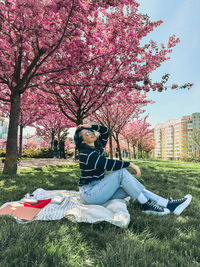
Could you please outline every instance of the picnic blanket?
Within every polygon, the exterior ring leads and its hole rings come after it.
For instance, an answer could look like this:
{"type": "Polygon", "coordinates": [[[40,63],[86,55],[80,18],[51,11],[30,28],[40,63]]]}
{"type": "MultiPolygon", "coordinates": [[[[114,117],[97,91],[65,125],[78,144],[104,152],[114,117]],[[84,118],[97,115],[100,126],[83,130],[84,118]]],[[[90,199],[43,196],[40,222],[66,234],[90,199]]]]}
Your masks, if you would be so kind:
{"type": "MultiPolygon", "coordinates": [[[[50,203],[40,210],[40,212],[30,221],[39,220],[47,221],[54,220],[58,220],[65,217],[74,222],[81,222],[94,223],[102,221],[106,221],[117,226],[122,227],[127,227],[130,221],[130,215],[127,209],[127,205],[130,199],[129,197],[125,199],[115,199],[107,201],[104,205],[87,205],[82,202],[80,197],[80,193],[76,191],[66,190],[46,190],[39,188],[32,193],[38,200],[51,198],[52,200],[50,203]]],[[[9,204],[18,205],[24,205],[19,201],[12,202],[6,203],[0,207],[1,210],[4,206],[9,204]]],[[[15,218],[18,222],[23,223],[31,222],[15,218]]]]}

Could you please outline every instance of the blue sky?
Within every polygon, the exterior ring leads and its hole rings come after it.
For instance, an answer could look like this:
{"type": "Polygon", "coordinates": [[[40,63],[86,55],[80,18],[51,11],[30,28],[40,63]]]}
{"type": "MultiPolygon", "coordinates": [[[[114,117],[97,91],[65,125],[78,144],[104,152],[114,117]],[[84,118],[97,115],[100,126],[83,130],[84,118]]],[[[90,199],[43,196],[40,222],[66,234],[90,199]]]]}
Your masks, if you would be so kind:
{"type": "Polygon", "coordinates": [[[170,73],[170,78],[167,85],[174,83],[181,85],[187,82],[191,82],[195,85],[189,90],[168,90],[161,93],[153,92],[148,93],[148,97],[157,103],[147,106],[145,115],[149,114],[148,122],[152,124],[152,126],[160,122],[164,122],[169,119],[178,118],[184,115],[188,115],[194,112],[200,112],[200,50],[200,36],[199,32],[200,18],[199,14],[200,8],[200,0],[138,0],[139,5],[140,3],[139,11],[149,15],[151,21],[162,20],[163,24],[158,27],[149,35],[147,39],[151,39],[155,41],[159,44],[163,43],[167,45],[168,37],[173,34],[180,38],[180,44],[179,42],[170,55],[171,59],[163,63],[161,67],[154,72],[150,77],[154,80],[160,80],[162,74],[170,73]]]}

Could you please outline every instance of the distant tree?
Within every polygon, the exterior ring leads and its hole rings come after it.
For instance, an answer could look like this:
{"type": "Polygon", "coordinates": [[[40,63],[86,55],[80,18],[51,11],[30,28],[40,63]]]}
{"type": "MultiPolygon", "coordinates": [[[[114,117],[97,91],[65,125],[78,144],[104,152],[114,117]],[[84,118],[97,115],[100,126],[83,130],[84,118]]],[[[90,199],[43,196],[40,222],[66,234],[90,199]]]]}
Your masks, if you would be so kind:
{"type": "Polygon", "coordinates": [[[0,148],[1,148],[5,149],[6,147],[7,139],[0,139],[0,148]]]}
{"type": "Polygon", "coordinates": [[[35,126],[37,135],[42,137],[48,142],[50,142],[50,149],[52,150],[53,141],[55,137],[59,137],[57,138],[60,139],[60,135],[65,138],[67,135],[67,129],[74,126],[74,123],[66,119],[66,117],[60,112],[51,112],[48,114],[40,120],[39,120],[33,125],[35,126]]]}
{"type": "Polygon", "coordinates": [[[150,153],[154,150],[152,149],[156,149],[155,148],[156,143],[154,139],[153,132],[150,132],[150,133],[144,136],[141,141],[141,147],[142,151],[146,152],[147,157],[149,158],[150,153]]]}
{"type": "Polygon", "coordinates": [[[35,140],[34,141],[34,136],[31,137],[27,139],[26,147],[29,149],[36,149],[37,148],[37,144],[35,140]]]}
{"type": "Polygon", "coordinates": [[[95,113],[90,117],[94,120],[103,125],[105,125],[109,128],[109,132],[110,154],[112,159],[112,137],[113,137],[117,145],[118,154],[120,159],[122,159],[119,137],[122,130],[127,123],[129,121],[139,116],[145,110],[141,109],[148,104],[153,102],[147,99],[145,93],[143,94],[135,90],[133,93],[127,94],[120,93],[120,94],[112,98],[112,104],[108,104],[103,106],[95,113]]]}
{"type": "MultiPolygon", "coordinates": [[[[29,90],[25,91],[21,97],[20,115],[19,118],[19,135],[18,152],[18,156],[21,157],[22,151],[23,133],[23,129],[27,126],[33,126],[33,124],[37,121],[42,119],[47,113],[49,114],[51,107],[46,104],[41,100],[37,94],[32,94],[29,90]]],[[[1,111],[2,116],[7,117],[9,117],[10,107],[10,102],[2,104],[1,111]]]]}
{"type": "Polygon", "coordinates": [[[196,128],[194,128],[193,131],[191,138],[192,138],[192,147],[197,157],[197,154],[200,159],[200,130],[196,128]]]}
{"type": "Polygon", "coordinates": [[[124,128],[121,133],[127,141],[129,149],[130,149],[130,145],[132,145],[134,156],[136,158],[142,157],[142,149],[145,138],[152,134],[153,130],[150,128],[148,127],[152,126],[146,121],[148,117],[149,116],[146,116],[142,119],[140,119],[129,122],[124,128]]]}

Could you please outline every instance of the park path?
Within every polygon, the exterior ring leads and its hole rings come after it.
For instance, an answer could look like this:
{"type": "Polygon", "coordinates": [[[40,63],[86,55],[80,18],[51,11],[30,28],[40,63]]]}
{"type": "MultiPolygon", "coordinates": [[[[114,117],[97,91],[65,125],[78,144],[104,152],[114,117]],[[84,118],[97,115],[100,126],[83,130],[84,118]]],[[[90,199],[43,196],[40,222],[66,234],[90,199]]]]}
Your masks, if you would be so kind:
{"type": "MultiPolygon", "coordinates": [[[[72,158],[62,159],[55,158],[57,159],[51,158],[39,158],[37,159],[22,159],[18,165],[18,169],[22,169],[29,168],[39,167],[51,165],[61,165],[67,163],[75,163],[72,158]]],[[[0,161],[0,170],[4,170],[3,169],[4,164],[0,161]]],[[[166,162],[169,164],[177,164],[177,162],[166,162]]],[[[139,162],[153,162],[148,160],[144,161],[140,160],[139,162]]],[[[163,164],[163,162],[159,162],[159,160],[157,163],[163,164]]]]}
{"type": "MultiPolygon", "coordinates": [[[[61,165],[67,163],[74,163],[72,159],[65,159],[43,158],[40,158],[36,159],[22,159],[18,165],[18,169],[22,169],[29,168],[39,167],[51,165],[61,165]]],[[[4,165],[1,161],[0,164],[0,170],[2,170],[4,165]]]]}

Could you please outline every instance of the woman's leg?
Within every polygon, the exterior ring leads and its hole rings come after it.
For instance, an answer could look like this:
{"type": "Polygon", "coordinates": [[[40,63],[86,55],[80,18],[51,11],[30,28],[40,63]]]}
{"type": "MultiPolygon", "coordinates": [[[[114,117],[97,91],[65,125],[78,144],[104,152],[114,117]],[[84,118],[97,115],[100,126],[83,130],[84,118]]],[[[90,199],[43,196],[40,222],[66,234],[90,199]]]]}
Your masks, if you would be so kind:
{"type": "MultiPolygon", "coordinates": [[[[160,196],[148,190],[143,186],[143,189],[137,198],[137,199],[141,204],[145,204],[142,206],[145,207],[146,213],[151,213],[158,214],[162,215],[170,213],[168,211],[172,212],[177,215],[180,215],[183,211],[190,203],[193,197],[189,194],[185,195],[183,198],[179,199],[167,199],[160,196]],[[152,200],[157,204],[156,206],[152,205],[152,200]],[[164,207],[163,209],[160,207],[164,207]]],[[[131,176],[139,183],[132,175],[131,176]]],[[[127,170],[125,171],[130,174],[127,170]]]]}
{"type": "Polygon", "coordinates": [[[88,204],[102,204],[106,202],[107,200],[111,199],[118,189],[122,188],[132,199],[137,199],[138,197],[144,189],[144,186],[135,178],[124,168],[123,169],[116,171],[113,172],[107,176],[103,179],[98,181],[95,181],[86,186],[81,189],[81,196],[84,201],[88,204]]]}
{"type": "Polygon", "coordinates": [[[157,203],[159,205],[164,207],[168,207],[167,206],[169,200],[158,195],[157,195],[150,191],[146,189],[144,189],[142,193],[144,194],[146,198],[150,199],[157,203]]]}
{"type": "MultiPolygon", "coordinates": [[[[192,196],[188,194],[181,199],[174,199],[176,200],[171,199],[167,199],[160,196],[144,188],[140,194],[137,199],[141,204],[145,204],[147,201],[148,200],[152,200],[159,206],[164,207],[171,211],[172,212],[177,215],[180,215],[185,208],[189,205],[192,199],[192,196]]],[[[111,198],[112,199],[118,198],[119,199],[127,197],[129,195],[122,189],[124,188],[119,188],[114,194],[111,198]]],[[[163,213],[161,214],[165,213],[166,215],[168,213],[165,208],[163,213]]],[[[149,211],[149,207],[147,207],[148,209],[149,211]]],[[[156,213],[155,211],[154,214],[156,213]]]]}
{"type": "Polygon", "coordinates": [[[158,205],[164,207],[165,207],[175,214],[178,215],[180,215],[183,211],[190,203],[192,199],[192,196],[189,194],[185,195],[183,198],[179,199],[167,199],[153,193],[146,189],[144,189],[143,192],[144,196],[152,200],[158,205]]]}
{"type": "MultiPolygon", "coordinates": [[[[141,204],[143,204],[149,200],[149,199],[154,201],[155,202],[159,205],[165,207],[167,207],[168,201],[168,199],[162,197],[148,190],[143,186],[143,189],[137,199],[138,199],[141,204]]],[[[122,199],[130,195],[121,187],[117,189],[117,190],[110,199],[122,199]]],[[[131,178],[129,179],[133,179],[134,178],[138,184],[138,180],[131,175],[131,178]]],[[[127,170],[128,174],[130,174],[127,170]]],[[[126,174],[127,176],[127,173],[126,174]]]]}
{"type": "Polygon", "coordinates": [[[170,213],[170,211],[178,215],[190,204],[192,197],[191,195],[187,195],[182,199],[177,200],[173,200],[166,199],[155,194],[146,189],[143,184],[142,184],[124,168],[110,174],[103,179],[98,181],[94,181],[81,189],[81,196],[84,201],[88,204],[104,204],[107,200],[117,198],[124,198],[129,195],[133,199],[137,199],[143,206],[144,212],[148,213],[152,213],[162,215],[170,213]],[[152,204],[151,200],[156,201],[157,205],[152,204]],[[166,208],[162,208],[159,206],[168,207],[166,208]]]}
{"type": "Polygon", "coordinates": [[[124,190],[121,186],[120,188],[117,189],[115,193],[111,196],[110,200],[113,199],[123,199],[129,196],[124,190]]]}

